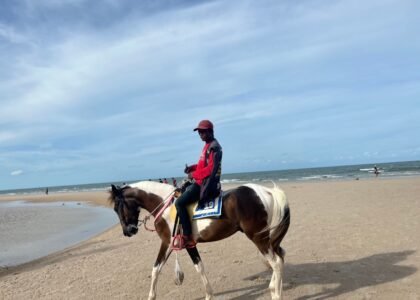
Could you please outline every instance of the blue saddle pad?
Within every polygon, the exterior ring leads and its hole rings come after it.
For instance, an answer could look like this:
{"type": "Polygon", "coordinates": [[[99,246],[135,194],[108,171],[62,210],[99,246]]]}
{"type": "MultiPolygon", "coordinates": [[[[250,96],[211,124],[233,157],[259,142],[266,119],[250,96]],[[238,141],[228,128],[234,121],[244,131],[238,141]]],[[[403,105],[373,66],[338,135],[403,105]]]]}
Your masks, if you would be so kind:
{"type": "Polygon", "coordinates": [[[194,213],[192,217],[193,220],[198,219],[213,217],[220,217],[222,212],[222,197],[223,193],[220,193],[220,196],[207,202],[205,206],[203,207],[197,206],[194,211],[194,213]]]}

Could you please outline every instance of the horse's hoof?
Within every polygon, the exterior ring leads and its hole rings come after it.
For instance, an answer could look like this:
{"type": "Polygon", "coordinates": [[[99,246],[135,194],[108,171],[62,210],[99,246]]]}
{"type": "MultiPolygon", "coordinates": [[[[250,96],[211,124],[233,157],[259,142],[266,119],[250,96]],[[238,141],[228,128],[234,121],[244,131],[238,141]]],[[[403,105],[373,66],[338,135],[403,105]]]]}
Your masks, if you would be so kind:
{"type": "Polygon", "coordinates": [[[174,284],[178,286],[182,285],[184,278],[184,273],[182,272],[177,273],[179,272],[177,272],[174,282],[176,283],[174,284]]]}

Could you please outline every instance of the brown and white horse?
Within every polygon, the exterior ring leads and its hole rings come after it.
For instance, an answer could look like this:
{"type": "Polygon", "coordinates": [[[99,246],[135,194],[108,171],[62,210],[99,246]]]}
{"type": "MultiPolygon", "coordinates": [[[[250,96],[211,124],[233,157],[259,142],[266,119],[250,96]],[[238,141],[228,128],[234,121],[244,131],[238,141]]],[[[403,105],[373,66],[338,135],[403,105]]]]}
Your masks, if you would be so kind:
{"type": "MultiPolygon", "coordinates": [[[[223,197],[223,203],[222,214],[220,218],[192,220],[193,235],[197,243],[217,241],[226,238],[239,231],[243,232],[256,246],[271,267],[273,271],[269,286],[272,299],[280,299],[282,292],[282,277],[285,252],[279,245],[287,232],[290,222],[289,206],[284,192],[275,185],[272,189],[256,184],[246,184],[230,190],[226,191],[223,197]]],[[[112,186],[110,193],[110,200],[114,205],[114,209],[118,215],[124,235],[129,237],[137,233],[140,209],[143,208],[155,217],[167,198],[174,193],[174,186],[150,181],[143,181],[123,187],[112,186]]],[[[159,273],[172,251],[171,238],[175,221],[176,209],[172,204],[155,220],[155,229],[161,240],[161,246],[152,271],[152,279],[149,299],[156,299],[156,287],[159,273]]],[[[196,269],[200,274],[205,287],[206,299],[213,299],[213,293],[205,272],[204,267],[196,247],[187,249],[196,269]]],[[[179,269],[178,261],[176,261],[178,284],[182,284],[183,274],[179,269]]]]}

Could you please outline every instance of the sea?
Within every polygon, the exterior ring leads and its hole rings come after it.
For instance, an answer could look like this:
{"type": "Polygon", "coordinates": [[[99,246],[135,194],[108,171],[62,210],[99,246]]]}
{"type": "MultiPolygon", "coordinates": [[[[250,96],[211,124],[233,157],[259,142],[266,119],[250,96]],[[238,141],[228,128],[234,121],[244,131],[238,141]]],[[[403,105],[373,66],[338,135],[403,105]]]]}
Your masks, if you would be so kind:
{"type": "MultiPolygon", "coordinates": [[[[376,176],[374,173],[374,164],[359,164],[357,165],[351,165],[310,168],[279,170],[223,174],[221,179],[222,183],[232,183],[237,184],[249,182],[282,181],[288,182],[317,181],[346,180],[350,180],[372,178],[376,176]]],[[[394,178],[420,176],[420,161],[407,161],[403,162],[375,163],[379,171],[378,178],[394,178]]],[[[49,192],[56,193],[91,191],[100,191],[108,189],[111,184],[122,185],[126,183],[135,182],[148,179],[140,178],[137,180],[130,180],[118,182],[106,182],[87,184],[48,187],[49,192]]],[[[44,192],[47,187],[39,187],[35,188],[6,190],[1,190],[0,194],[12,195],[29,194],[44,192]]],[[[175,177],[179,184],[185,177],[175,177]]],[[[172,178],[168,178],[169,183],[172,183],[172,178]]],[[[151,179],[157,181],[159,178],[151,179]]]]}

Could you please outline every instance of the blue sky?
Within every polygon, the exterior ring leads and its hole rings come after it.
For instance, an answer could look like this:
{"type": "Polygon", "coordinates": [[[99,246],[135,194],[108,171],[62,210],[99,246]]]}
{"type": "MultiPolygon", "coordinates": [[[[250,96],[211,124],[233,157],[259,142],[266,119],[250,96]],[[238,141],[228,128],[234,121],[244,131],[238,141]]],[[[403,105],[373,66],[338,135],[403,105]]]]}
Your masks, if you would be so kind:
{"type": "Polygon", "coordinates": [[[181,176],[184,163],[196,163],[203,144],[193,129],[201,119],[211,119],[215,125],[215,133],[224,150],[223,173],[378,162],[416,160],[420,159],[420,32],[420,1],[389,0],[355,1],[163,1],[23,0],[1,2],[0,23],[0,189],[4,189],[181,176]]]}

